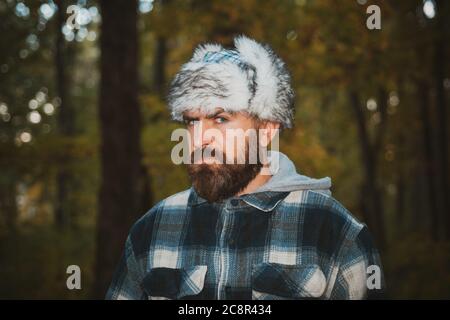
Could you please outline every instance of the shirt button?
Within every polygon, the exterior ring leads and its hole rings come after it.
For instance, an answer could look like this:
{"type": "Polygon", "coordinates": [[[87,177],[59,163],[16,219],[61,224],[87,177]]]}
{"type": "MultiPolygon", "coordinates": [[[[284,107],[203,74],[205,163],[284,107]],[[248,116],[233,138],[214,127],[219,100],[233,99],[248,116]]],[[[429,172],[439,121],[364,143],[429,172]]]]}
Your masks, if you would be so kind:
{"type": "Polygon", "coordinates": [[[231,201],[231,205],[233,206],[237,206],[239,203],[240,202],[236,199],[232,199],[231,201]]]}

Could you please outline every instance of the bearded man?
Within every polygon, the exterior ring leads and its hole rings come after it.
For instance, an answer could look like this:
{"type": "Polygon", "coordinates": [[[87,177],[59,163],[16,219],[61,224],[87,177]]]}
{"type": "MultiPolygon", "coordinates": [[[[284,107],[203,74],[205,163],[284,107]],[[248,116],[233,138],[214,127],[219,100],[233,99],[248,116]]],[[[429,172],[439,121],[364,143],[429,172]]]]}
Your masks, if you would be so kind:
{"type": "Polygon", "coordinates": [[[189,135],[190,157],[187,169],[192,182],[191,188],[162,200],[137,221],[131,229],[125,245],[124,253],[107,294],[108,299],[359,299],[378,297],[385,287],[379,256],[366,226],[355,219],[331,194],[331,178],[314,179],[297,173],[293,162],[283,153],[266,149],[281,130],[293,127],[294,109],[294,95],[289,74],[284,63],[268,45],[263,45],[245,36],[239,36],[234,39],[234,48],[225,48],[218,44],[204,44],[197,47],[190,61],[183,65],[172,82],[169,93],[169,106],[173,119],[184,122],[189,135]],[[229,143],[236,140],[235,131],[246,132],[238,138],[240,145],[229,143]]]}

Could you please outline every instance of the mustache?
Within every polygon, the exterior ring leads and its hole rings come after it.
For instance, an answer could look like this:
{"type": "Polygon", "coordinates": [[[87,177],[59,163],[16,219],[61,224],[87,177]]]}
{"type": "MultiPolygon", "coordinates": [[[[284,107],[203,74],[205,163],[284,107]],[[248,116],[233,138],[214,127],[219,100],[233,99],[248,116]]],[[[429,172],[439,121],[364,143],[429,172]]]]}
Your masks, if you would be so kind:
{"type": "Polygon", "coordinates": [[[221,165],[215,166],[204,163],[199,164],[192,164],[187,166],[187,170],[193,186],[198,194],[210,203],[226,199],[236,194],[245,188],[251,180],[255,178],[260,171],[262,166],[261,164],[241,164],[221,165]]]}
{"type": "Polygon", "coordinates": [[[202,160],[207,159],[211,159],[215,160],[215,164],[221,165],[224,164],[234,165],[253,164],[263,165],[263,164],[267,163],[267,159],[264,154],[260,154],[257,149],[253,154],[250,154],[249,146],[245,146],[245,150],[238,150],[237,153],[233,152],[230,154],[228,154],[224,151],[214,147],[206,146],[201,148],[197,148],[192,151],[190,155],[190,163],[187,165],[208,165],[204,163],[198,163],[202,160]]]}
{"type": "Polygon", "coordinates": [[[216,149],[217,148],[212,148],[207,146],[202,148],[197,148],[192,152],[191,153],[191,164],[195,164],[195,160],[200,160],[206,157],[210,158],[209,157],[213,158],[221,163],[223,163],[226,158],[225,152],[221,152],[216,149]]]}

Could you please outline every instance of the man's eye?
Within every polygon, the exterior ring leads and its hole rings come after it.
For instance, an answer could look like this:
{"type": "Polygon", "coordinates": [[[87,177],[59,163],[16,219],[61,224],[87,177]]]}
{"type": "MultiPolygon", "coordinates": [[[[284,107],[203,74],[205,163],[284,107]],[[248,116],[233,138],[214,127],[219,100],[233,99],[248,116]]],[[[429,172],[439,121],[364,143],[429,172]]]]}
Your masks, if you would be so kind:
{"type": "Polygon", "coordinates": [[[216,117],[215,120],[216,123],[220,124],[224,123],[228,121],[229,120],[223,117],[216,117]]]}
{"type": "Polygon", "coordinates": [[[187,119],[185,119],[184,122],[185,125],[189,126],[193,126],[195,124],[195,120],[187,119]]]}

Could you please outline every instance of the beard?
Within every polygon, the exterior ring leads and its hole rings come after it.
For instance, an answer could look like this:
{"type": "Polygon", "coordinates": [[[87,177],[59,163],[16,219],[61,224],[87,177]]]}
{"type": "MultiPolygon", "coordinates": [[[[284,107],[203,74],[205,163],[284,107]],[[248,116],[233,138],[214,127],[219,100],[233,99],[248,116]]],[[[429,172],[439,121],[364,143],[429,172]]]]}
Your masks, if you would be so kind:
{"type": "MultiPolygon", "coordinates": [[[[229,164],[223,163],[205,164],[207,163],[194,164],[194,154],[201,151],[205,155],[208,148],[198,149],[191,153],[191,164],[187,164],[187,170],[193,186],[199,196],[211,203],[221,201],[231,197],[242,191],[258,174],[261,170],[262,164],[258,158],[255,164],[249,163],[249,149],[247,144],[245,164],[239,164],[235,163],[229,164]]],[[[216,150],[212,150],[209,154],[214,158],[216,150]]],[[[226,159],[226,155],[224,152],[221,159],[226,159]]]]}

